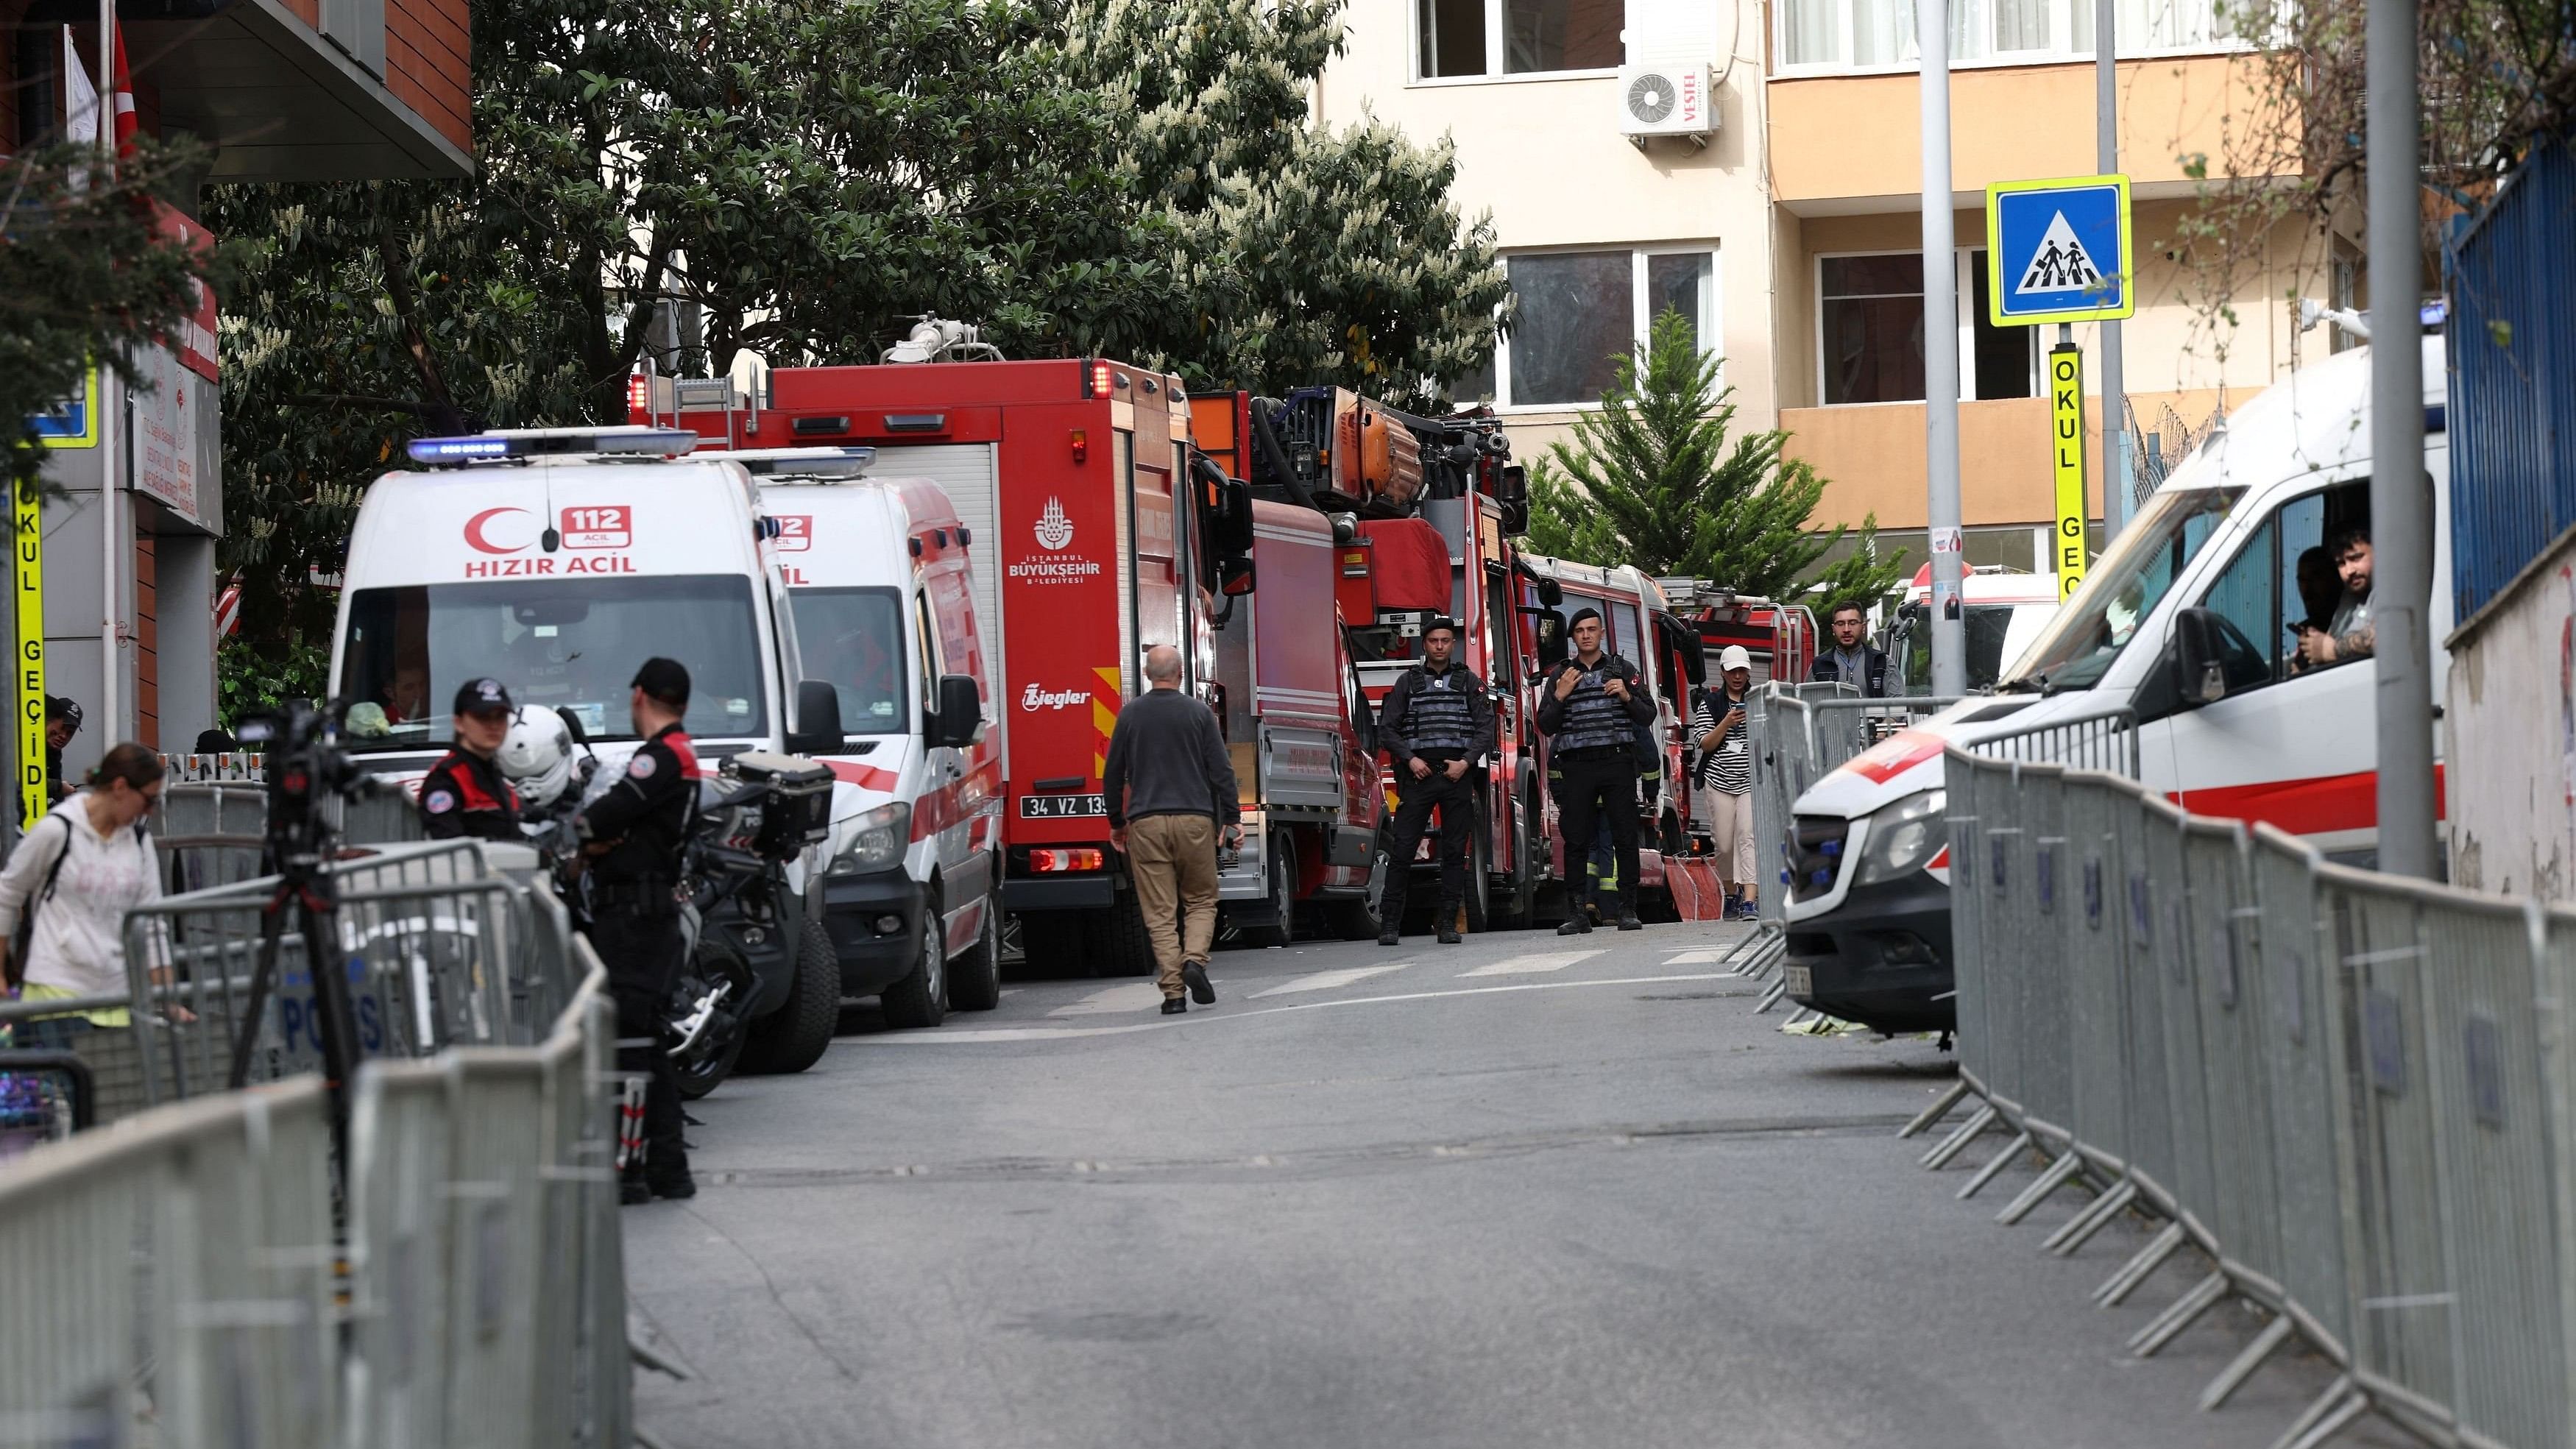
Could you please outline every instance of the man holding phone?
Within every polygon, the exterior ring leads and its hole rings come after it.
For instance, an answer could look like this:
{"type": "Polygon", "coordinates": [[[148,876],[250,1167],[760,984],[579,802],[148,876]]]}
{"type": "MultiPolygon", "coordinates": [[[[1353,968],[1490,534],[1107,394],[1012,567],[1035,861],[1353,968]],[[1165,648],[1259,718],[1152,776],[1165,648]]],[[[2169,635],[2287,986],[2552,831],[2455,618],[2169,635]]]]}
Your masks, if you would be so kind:
{"type": "Polygon", "coordinates": [[[1694,783],[1702,813],[1710,823],[1719,874],[1725,886],[1725,919],[1754,919],[1758,865],[1750,804],[1752,778],[1747,709],[1751,664],[1749,653],[1740,646],[1728,646],[1720,656],[1722,691],[1701,691],[1691,722],[1691,736],[1698,755],[1694,783]]]}
{"type": "MultiPolygon", "coordinates": [[[[1635,753],[1636,727],[1655,719],[1655,703],[1633,663],[1603,649],[1603,621],[1599,610],[1585,606],[1572,614],[1569,630],[1575,653],[1557,665],[1543,678],[1537,724],[1550,739],[1550,762],[1556,773],[1560,836],[1571,890],[1601,820],[1609,822],[1617,871],[1618,928],[1623,931],[1643,928],[1634,906],[1638,864],[1638,777],[1635,753]]],[[[1593,928],[1578,904],[1558,934],[1584,934],[1593,928]]]]}

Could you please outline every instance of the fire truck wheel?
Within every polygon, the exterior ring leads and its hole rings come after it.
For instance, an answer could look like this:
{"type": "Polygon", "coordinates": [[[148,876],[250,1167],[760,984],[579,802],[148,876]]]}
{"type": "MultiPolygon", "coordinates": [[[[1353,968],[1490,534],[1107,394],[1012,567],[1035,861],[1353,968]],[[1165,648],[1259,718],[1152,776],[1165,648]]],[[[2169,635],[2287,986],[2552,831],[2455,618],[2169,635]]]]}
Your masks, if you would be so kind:
{"type": "Polygon", "coordinates": [[[1090,971],[1095,976],[1141,976],[1151,974],[1155,968],[1152,946],[1135,894],[1131,891],[1121,894],[1110,908],[1085,913],[1082,919],[1090,971]]]}
{"type": "Polygon", "coordinates": [[[841,1003],[839,965],[826,932],[810,922],[800,939],[796,972],[788,1001],[776,1011],[752,1025],[746,1037],[737,1070],[746,1074],[801,1073],[821,1058],[837,1030],[841,1003]]]}
{"type": "Polygon", "coordinates": [[[1086,969],[1084,938],[1080,915],[1067,912],[1020,912],[1017,930],[1022,947],[1020,972],[1031,977],[1055,977],[1083,974],[1086,969]]]}
{"type": "Polygon", "coordinates": [[[997,895],[987,895],[976,944],[952,963],[949,974],[951,1006],[959,1011],[984,1011],[997,1007],[1000,997],[1000,972],[1002,909],[997,895]]]}
{"type": "Polygon", "coordinates": [[[1492,923],[1496,929],[1522,929],[1531,925],[1534,905],[1534,885],[1531,866],[1532,850],[1526,819],[1515,819],[1512,829],[1515,867],[1510,884],[1488,900],[1492,923]]]}
{"type": "Polygon", "coordinates": [[[1297,876],[1293,845],[1286,835],[1274,835],[1270,838],[1268,878],[1270,891],[1265,900],[1242,917],[1244,942],[1254,948],[1290,945],[1295,937],[1296,905],[1294,892],[1297,876]]]}
{"type": "Polygon", "coordinates": [[[1481,933],[1493,928],[1490,907],[1491,879],[1491,846],[1485,811],[1480,807],[1476,814],[1475,830],[1470,842],[1470,855],[1464,914],[1467,933],[1481,933]]]}
{"type": "Polygon", "coordinates": [[[920,951],[915,967],[908,975],[886,987],[879,997],[886,1024],[899,1029],[932,1028],[941,1024],[950,1006],[950,976],[946,954],[941,902],[935,893],[924,893],[920,951]]]}

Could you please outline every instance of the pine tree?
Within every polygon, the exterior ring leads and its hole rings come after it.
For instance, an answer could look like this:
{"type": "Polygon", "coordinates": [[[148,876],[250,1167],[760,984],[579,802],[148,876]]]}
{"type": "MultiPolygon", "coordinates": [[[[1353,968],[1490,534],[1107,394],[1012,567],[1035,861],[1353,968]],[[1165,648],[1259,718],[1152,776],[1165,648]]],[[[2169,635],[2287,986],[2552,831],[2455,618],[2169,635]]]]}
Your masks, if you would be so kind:
{"type": "Polygon", "coordinates": [[[1654,321],[1642,372],[1634,359],[1623,359],[1601,408],[1574,423],[1574,446],[1559,442],[1532,465],[1530,546],[1539,553],[1602,565],[1632,564],[1651,575],[1690,575],[1751,595],[1785,598],[1806,583],[1821,585],[1824,600],[1875,599],[1893,590],[1903,552],[1874,558],[1875,515],[1857,529],[1859,549],[1809,578],[1818,561],[1846,537],[1846,526],[1811,532],[1808,525],[1827,483],[1807,462],[1783,456],[1789,435],[1780,429],[1734,437],[1733,388],[1719,386],[1720,358],[1700,353],[1693,327],[1677,311],[1667,310],[1654,321]]]}

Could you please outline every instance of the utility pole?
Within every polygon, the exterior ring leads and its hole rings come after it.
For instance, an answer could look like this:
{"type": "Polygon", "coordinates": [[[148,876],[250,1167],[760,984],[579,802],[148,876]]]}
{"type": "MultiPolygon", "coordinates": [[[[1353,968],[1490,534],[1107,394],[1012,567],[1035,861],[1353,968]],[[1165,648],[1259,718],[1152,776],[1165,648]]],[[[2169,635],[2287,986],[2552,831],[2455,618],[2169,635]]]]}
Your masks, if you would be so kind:
{"type": "Polygon", "coordinates": [[[1961,597],[1962,553],[1958,398],[1960,390],[1950,124],[1947,0],[1918,0],[1918,38],[1921,57],[1922,237],[1927,464],[1927,518],[1932,575],[1931,592],[1932,694],[1952,698],[1966,693],[1964,621],[1961,597]]]}
{"type": "Polygon", "coordinates": [[[2371,492],[2376,682],[2378,861],[2383,872],[2430,880],[2438,874],[2429,621],[2433,570],[2434,508],[2425,467],[2421,331],[2420,136],[2418,89],[2418,7],[2414,0],[2369,0],[2366,37],[2367,229],[2371,267],[2371,492]]]}
{"type": "MultiPolygon", "coordinates": [[[[2132,503],[2130,458],[2131,438],[2127,430],[2121,321],[2111,320],[2101,323],[2102,491],[2103,544],[2106,548],[2126,524],[2132,503]]],[[[2097,170],[2104,175],[2119,173],[2116,82],[2116,0],[2095,0],[2095,26],[2097,109],[2097,170]]],[[[2135,279],[2123,279],[2123,286],[2134,289],[2135,279]]]]}
{"type": "MultiPolygon", "coordinates": [[[[125,391],[112,368],[101,364],[99,440],[100,491],[99,499],[102,534],[101,607],[101,683],[98,704],[101,749],[111,747],[131,734],[122,720],[122,658],[117,635],[122,613],[120,580],[133,546],[121,524],[119,487],[129,432],[125,391]]],[[[117,161],[117,105],[114,68],[116,44],[115,0],[99,0],[95,138],[99,153],[98,185],[111,185],[117,161]]]]}

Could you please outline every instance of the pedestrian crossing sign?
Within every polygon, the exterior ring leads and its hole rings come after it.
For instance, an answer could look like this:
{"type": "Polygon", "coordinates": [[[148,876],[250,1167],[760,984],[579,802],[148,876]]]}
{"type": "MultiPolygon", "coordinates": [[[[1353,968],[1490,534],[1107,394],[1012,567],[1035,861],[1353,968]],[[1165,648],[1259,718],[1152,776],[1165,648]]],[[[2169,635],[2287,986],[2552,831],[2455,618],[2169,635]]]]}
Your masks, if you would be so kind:
{"type": "Polygon", "coordinates": [[[2128,178],[2123,174],[1990,184],[1986,195],[1990,321],[1999,326],[2122,319],[2134,315],[2133,250],[2128,178]]]}

